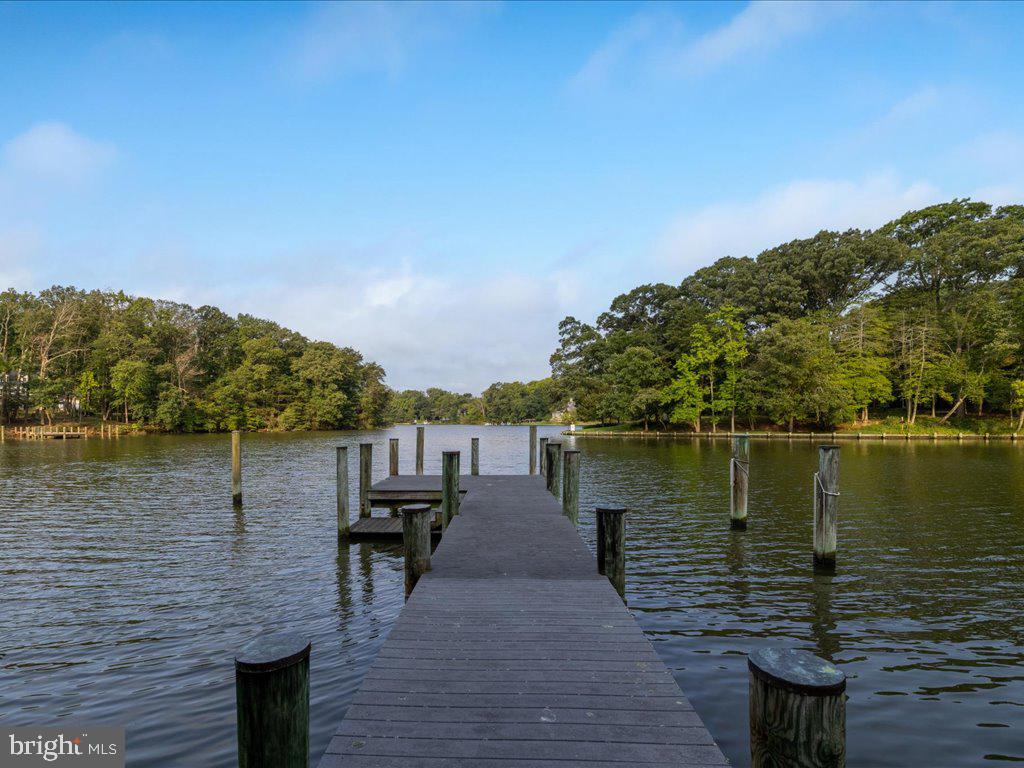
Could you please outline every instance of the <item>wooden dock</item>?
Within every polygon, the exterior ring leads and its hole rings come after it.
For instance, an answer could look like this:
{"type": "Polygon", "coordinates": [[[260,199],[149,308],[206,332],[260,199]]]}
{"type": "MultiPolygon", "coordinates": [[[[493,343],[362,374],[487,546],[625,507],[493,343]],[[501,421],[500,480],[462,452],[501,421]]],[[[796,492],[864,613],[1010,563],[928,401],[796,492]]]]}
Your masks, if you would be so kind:
{"type": "MultiPolygon", "coordinates": [[[[728,762],[606,577],[598,575],[594,558],[539,476],[482,476],[461,476],[462,506],[432,557],[432,570],[421,578],[362,683],[319,765],[323,768],[439,768],[443,766],[495,768],[602,768],[724,765],[728,762]]],[[[375,502],[394,501],[402,494],[426,493],[440,487],[440,477],[399,475],[373,485],[375,502]]]]}
{"type": "MultiPolygon", "coordinates": [[[[435,475],[391,476],[373,485],[368,494],[371,508],[396,508],[407,504],[426,503],[436,506],[440,505],[442,497],[441,477],[435,475]]],[[[368,518],[359,518],[350,524],[350,538],[355,541],[366,540],[391,540],[400,543],[403,535],[401,518],[389,516],[372,516],[368,518]]],[[[471,475],[460,475],[460,496],[464,498],[471,475]]],[[[440,528],[439,521],[435,521],[433,528],[438,532],[440,528]]]]}

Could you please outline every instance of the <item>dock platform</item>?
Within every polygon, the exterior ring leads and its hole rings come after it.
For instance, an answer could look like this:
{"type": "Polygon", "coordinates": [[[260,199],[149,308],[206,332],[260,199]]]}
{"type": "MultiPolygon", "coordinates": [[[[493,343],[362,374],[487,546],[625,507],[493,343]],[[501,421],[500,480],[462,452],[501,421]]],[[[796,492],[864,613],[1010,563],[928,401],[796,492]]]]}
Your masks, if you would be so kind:
{"type": "MultiPolygon", "coordinates": [[[[442,768],[609,768],[640,764],[648,768],[727,765],[726,759],[608,580],[597,573],[595,559],[538,475],[461,477],[462,505],[432,557],[432,570],[421,578],[364,679],[319,764],[321,768],[442,768]]],[[[439,477],[393,477],[373,487],[395,493],[416,492],[439,477]]]]}
{"type": "MultiPolygon", "coordinates": [[[[368,494],[371,508],[393,508],[407,504],[428,503],[434,506],[440,505],[442,499],[441,482],[440,476],[430,475],[413,475],[399,476],[395,475],[373,484],[368,494]]],[[[401,543],[403,534],[401,517],[373,517],[369,518],[359,518],[350,524],[350,537],[353,541],[370,540],[388,540],[401,543]]],[[[460,497],[464,498],[474,476],[468,475],[460,475],[460,497]]],[[[439,523],[435,521],[433,527],[435,535],[439,535],[440,529],[439,523]]]]}

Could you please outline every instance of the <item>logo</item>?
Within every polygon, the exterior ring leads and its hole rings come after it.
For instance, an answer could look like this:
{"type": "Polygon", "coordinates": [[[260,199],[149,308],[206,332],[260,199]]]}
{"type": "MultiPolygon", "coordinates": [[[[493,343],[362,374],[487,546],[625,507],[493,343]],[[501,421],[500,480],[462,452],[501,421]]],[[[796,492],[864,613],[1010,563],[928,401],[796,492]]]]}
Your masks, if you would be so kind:
{"type": "Polygon", "coordinates": [[[26,728],[0,728],[0,768],[37,768],[49,766],[67,766],[71,768],[124,768],[124,729],[107,727],[59,728],[26,728]]]}

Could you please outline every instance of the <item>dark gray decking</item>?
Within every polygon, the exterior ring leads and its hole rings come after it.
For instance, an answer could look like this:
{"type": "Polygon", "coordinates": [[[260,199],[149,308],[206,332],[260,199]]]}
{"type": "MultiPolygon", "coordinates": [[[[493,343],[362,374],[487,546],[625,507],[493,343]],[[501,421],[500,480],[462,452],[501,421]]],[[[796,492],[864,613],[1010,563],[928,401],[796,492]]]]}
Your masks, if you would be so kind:
{"type": "MultiPolygon", "coordinates": [[[[437,767],[548,768],[724,765],[726,759],[606,578],[596,574],[595,560],[538,476],[463,476],[459,482],[468,495],[434,554],[431,572],[421,579],[359,689],[319,765],[323,768],[437,767]]],[[[424,490],[438,477],[390,477],[373,488],[424,490]]]]}

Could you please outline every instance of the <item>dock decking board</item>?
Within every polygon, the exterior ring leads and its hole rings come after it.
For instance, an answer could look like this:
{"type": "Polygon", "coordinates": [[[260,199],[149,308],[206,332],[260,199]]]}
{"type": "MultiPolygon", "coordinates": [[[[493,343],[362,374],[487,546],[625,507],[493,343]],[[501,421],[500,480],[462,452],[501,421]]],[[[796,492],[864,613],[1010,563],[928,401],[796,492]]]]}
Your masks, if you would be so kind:
{"type": "MultiPolygon", "coordinates": [[[[361,684],[320,763],[320,768],[438,768],[442,766],[498,768],[561,768],[642,765],[647,767],[727,765],[727,761],[607,579],[597,574],[595,560],[539,476],[462,476],[459,485],[468,493],[432,558],[432,570],[422,577],[361,684]]],[[[397,476],[375,484],[374,489],[399,493],[440,489],[437,476],[397,476]]]]}

